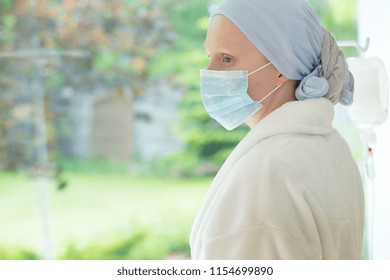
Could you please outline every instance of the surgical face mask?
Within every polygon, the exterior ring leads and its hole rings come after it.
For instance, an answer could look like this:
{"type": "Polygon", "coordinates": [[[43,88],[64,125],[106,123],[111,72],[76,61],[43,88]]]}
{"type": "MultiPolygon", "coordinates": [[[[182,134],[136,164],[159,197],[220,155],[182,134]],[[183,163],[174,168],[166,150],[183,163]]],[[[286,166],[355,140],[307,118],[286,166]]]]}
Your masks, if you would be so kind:
{"type": "Polygon", "coordinates": [[[280,89],[281,84],[259,101],[254,101],[248,94],[248,77],[270,65],[272,63],[269,63],[248,74],[247,70],[222,71],[204,70],[200,70],[201,92],[201,97],[206,110],[210,116],[222,125],[226,130],[231,130],[237,127],[247,119],[263,107],[262,102],[278,89],[280,89]]]}

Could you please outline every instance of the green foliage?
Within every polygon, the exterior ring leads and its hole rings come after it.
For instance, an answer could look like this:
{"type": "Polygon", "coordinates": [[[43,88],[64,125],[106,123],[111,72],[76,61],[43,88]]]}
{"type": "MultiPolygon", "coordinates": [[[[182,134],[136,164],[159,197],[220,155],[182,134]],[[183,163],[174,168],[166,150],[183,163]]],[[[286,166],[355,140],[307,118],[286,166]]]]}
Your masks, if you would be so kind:
{"type": "Polygon", "coordinates": [[[219,168],[214,162],[199,158],[199,157],[196,153],[192,153],[188,151],[178,152],[169,154],[165,156],[157,158],[151,162],[137,163],[136,167],[144,166],[136,172],[133,165],[132,174],[144,176],[149,176],[167,178],[186,178],[197,177],[214,176],[219,168]]]}
{"type": "Polygon", "coordinates": [[[48,79],[49,86],[55,89],[60,89],[66,85],[66,78],[64,74],[62,72],[58,71],[52,71],[49,76],[48,79]]]}
{"type": "Polygon", "coordinates": [[[14,4],[14,0],[2,0],[0,3],[0,13],[5,13],[9,11],[13,6],[14,4]]]}
{"type": "Polygon", "coordinates": [[[72,173],[101,174],[123,174],[121,175],[129,174],[129,163],[121,162],[113,160],[100,159],[96,158],[58,158],[58,165],[66,172],[72,173]]]}
{"type": "MultiPolygon", "coordinates": [[[[66,249],[57,259],[64,260],[156,260],[165,259],[174,254],[179,254],[189,259],[190,251],[187,235],[182,233],[170,235],[157,233],[150,229],[145,229],[134,233],[127,237],[122,236],[110,242],[89,243],[88,245],[80,246],[73,244],[69,245],[66,249]]],[[[11,247],[2,247],[0,250],[0,260],[38,260],[43,258],[31,249],[11,247]]]]}
{"type": "MultiPolygon", "coordinates": [[[[69,177],[69,187],[62,193],[50,187],[51,223],[52,237],[56,251],[56,257],[63,259],[156,259],[165,258],[176,253],[189,256],[188,242],[191,226],[211,179],[209,178],[171,180],[159,178],[141,178],[119,174],[96,173],[92,174],[71,173],[69,177]]],[[[9,259],[23,259],[42,258],[42,252],[34,252],[41,247],[42,237],[42,224],[39,201],[37,201],[38,181],[20,174],[8,173],[0,173],[0,205],[8,211],[1,211],[0,224],[6,225],[0,232],[0,240],[3,245],[0,249],[0,258],[9,259]]]]}
{"type": "Polygon", "coordinates": [[[13,15],[6,15],[2,18],[1,23],[3,36],[3,40],[6,45],[11,45],[14,43],[15,39],[15,34],[13,33],[17,23],[17,17],[13,15]]]}
{"type": "MultiPolygon", "coordinates": [[[[59,168],[63,173],[63,176],[68,177],[67,174],[111,174],[125,176],[135,176],[141,178],[185,178],[211,176],[215,175],[218,169],[218,165],[211,160],[202,160],[194,153],[180,151],[159,157],[150,161],[146,161],[139,159],[134,159],[129,162],[122,162],[114,160],[101,159],[97,158],[60,158],[57,163],[59,168]]],[[[227,154],[220,155],[222,161],[227,158],[227,154]]]]}
{"type": "Polygon", "coordinates": [[[165,10],[167,14],[167,18],[171,23],[176,33],[173,46],[152,59],[151,69],[153,77],[158,77],[165,74],[175,75],[179,77],[180,82],[183,82],[187,85],[192,85],[197,83],[198,70],[206,65],[207,61],[207,57],[204,52],[203,47],[203,41],[205,37],[207,25],[197,23],[203,22],[208,20],[208,15],[207,6],[208,0],[201,0],[199,1],[180,2],[174,5],[166,5],[165,10]]]}
{"type": "Polygon", "coordinates": [[[11,31],[16,27],[17,20],[16,16],[12,15],[7,15],[3,17],[2,20],[3,25],[6,30],[11,31]]]}
{"type": "Polygon", "coordinates": [[[0,260],[38,260],[42,258],[37,254],[37,253],[32,250],[24,248],[7,248],[3,246],[1,247],[0,248],[0,260]]]}
{"type": "Polygon", "coordinates": [[[136,232],[127,238],[119,238],[109,243],[105,244],[95,243],[82,247],[74,245],[70,245],[66,250],[59,258],[65,260],[158,260],[167,258],[171,255],[177,253],[189,257],[190,251],[188,241],[188,237],[184,235],[178,236],[169,236],[165,234],[154,233],[152,229],[147,230],[145,230],[136,232]]]}
{"type": "MultiPolygon", "coordinates": [[[[319,16],[322,24],[329,30],[333,33],[337,40],[357,40],[357,15],[356,0],[347,0],[343,1],[331,0],[322,1],[316,0],[308,0],[312,4],[319,16]]],[[[348,48],[344,50],[347,57],[348,56],[356,56],[356,50],[348,48]]]]}
{"type": "Polygon", "coordinates": [[[215,121],[208,116],[204,109],[202,104],[199,100],[199,88],[195,90],[189,91],[182,101],[180,105],[181,110],[180,119],[182,121],[179,125],[178,133],[187,145],[188,148],[202,158],[208,160],[212,159],[217,163],[222,163],[224,159],[219,155],[229,153],[245,135],[248,129],[246,127],[242,127],[236,130],[228,132],[215,121]]]}
{"type": "Polygon", "coordinates": [[[139,245],[146,237],[147,233],[143,232],[139,232],[134,234],[126,239],[113,241],[111,244],[92,244],[87,246],[83,248],[78,247],[75,245],[70,245],[60,259],[75,260],[112,260],[127,259],[131,259],[130,255],[134,252],[139,245]]]}
{"type": "Polygon", "coordinates": [[[94,67],[99,70],[104,71],[108,70],[115,69],[115,68],[120,57],[120,54],[114,51],[106,51],[97,56],[94,62],[94,67]]]}
{"type": "Polygon", "coordinates": [[[171,27],[161,9],[161,4],[157,0],[143,1],[81,1],[73,0],[23,1],[1,0],[0,5],[0,52],[7,52],[0,59],[0,83],[1,90],[0,99],[0,132],[5,136],[0,139],[0,168],[23,169],[34,167],[38,161],[34,158],[38,153],[33,143],[37,142],[37,127],[46,125],[50,161],[60,155],[60,151],[71,153],[66,146],[72,133],[71,113],[76,104],[71,100],[78,95],[98,92],[99,97],[113,95],[117,92],[130,92],[135,95],[140,94],[150,85],[149,61],[161,51],[170,46],[172,33],[171,27]],[[45,117],[41,119],[28,115],[22,120],[16,119],[13,113],[21,111],[20,107],[31,106],[31,112],[43,112],[45,117]],[[12,96],[6,101],[6,95],[12,96]],[[17,137],[15,131],[22,136],[17,137]]]}

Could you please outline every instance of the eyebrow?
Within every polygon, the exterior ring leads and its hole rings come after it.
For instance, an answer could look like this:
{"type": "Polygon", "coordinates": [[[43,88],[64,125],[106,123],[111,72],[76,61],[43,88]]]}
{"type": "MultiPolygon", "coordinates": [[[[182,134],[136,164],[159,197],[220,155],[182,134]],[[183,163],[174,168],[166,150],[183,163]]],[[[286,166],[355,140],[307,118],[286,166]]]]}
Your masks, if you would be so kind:
{"type": "MultiPolygon", "coordinates": [[[[235,56],[233,52],[231,50],[224,48],[216,48],[214,51],[215,53],[224,54],[232,56],[235,56]]],[[[204,49],[208,55],[210,53],[208,48],[204,44],[204,49]]]]}

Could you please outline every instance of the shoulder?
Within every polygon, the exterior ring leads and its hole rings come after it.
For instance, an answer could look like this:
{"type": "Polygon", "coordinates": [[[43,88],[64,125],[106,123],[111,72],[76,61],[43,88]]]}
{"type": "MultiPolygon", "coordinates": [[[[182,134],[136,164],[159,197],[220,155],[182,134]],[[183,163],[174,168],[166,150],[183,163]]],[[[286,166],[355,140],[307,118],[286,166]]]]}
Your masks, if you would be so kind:
{"type": "Polygon", "coordinates": [[[277,176],[282,179],[288,176],[292,176],[298,179],[309,179],[309,185],[313,181],[324,181],[328,175],[335,172],[336,166],[345,170],[354,169],[355,163],[348,146],[344,140],[334,129],[332,132],[326,135],[316,135],[300,133],[292,133],[280,134],[265,138],[253,145],[240,159],[237,163],[238,170],[249,172],[255,172],[264,176],[277,176]]]}
{"type": "Polygon", "coordinates": [[[320,140],[315,136],[300,134],[281,134],[263,139],[254,145],[237,161],[236,168],[242,172],[253,172],[264,175],[275,175],[280,173],[285,174],[290,168],[293,173],[304,170],[307,170],[308,166],[312,166],[319,162],[318,159],[323,156],[323,151],[321,145],[319,145],[320,140]]]}

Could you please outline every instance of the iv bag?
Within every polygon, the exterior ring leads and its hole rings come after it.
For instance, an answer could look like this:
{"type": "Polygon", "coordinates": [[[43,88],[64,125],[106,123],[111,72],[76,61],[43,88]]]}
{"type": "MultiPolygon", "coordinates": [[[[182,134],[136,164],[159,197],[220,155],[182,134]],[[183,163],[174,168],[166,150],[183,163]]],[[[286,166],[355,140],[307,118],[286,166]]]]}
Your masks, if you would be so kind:
{"type": "Polygon", "coordinates": [[[347,60],[349,68],[355,79],[354,102],[348,109],[349,116],[358,127],[362,129],[370,129],[383,123],[387,119],[388,109],[388,77],[384,63],[378,58],[372,58],[361,57],[357,58],[348,58],[347,60]]]}

